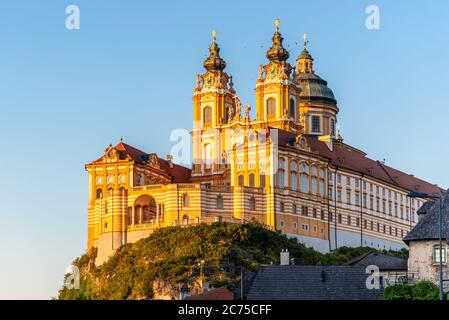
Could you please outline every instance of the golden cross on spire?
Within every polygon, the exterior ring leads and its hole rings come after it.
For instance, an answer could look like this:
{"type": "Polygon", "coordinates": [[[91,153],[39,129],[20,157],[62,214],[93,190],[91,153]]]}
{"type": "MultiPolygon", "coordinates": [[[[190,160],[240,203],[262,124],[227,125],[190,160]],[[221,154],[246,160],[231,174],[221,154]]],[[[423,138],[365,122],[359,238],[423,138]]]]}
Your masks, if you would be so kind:
{"type": "Polygon", "coordinates": [[[217,33],[215,29],[213,29],[212,32],[213,42],[217,41],[216,40],[216,37],[217,33]]]}
{"type": "Polygon", "coordinates": [[[279,21],[279,19],[275,19],[275,20],[274,24],[275,22],[276,32],[280,31],[279,30],[280,19],[279,21]]]}

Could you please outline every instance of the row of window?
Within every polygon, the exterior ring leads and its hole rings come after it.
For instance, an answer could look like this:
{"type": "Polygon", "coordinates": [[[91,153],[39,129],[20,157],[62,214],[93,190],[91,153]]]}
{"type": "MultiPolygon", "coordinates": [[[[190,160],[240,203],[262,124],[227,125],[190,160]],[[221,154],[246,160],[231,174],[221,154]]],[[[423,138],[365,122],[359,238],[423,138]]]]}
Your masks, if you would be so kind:
{"type": "MultiPolygon", "coordinates": [[[[387,205],[386,200],[382,200],[378,199],[374,200],[374,196],[370,194],[369,201],[366,194],[363,195],[362,199],[360,199],[360,193],[355,191],[354,196],[354,202],[352,202],[351,191],[347,190],[346,193],[346,204],[360,206],[360,201],[362,200],[363,207],[374,211],[374,204],[376,204],[375,209],[378,213],[388,214],[397,218],[405,219],[407,222],[409,219],[408,213],[409,211],[409,207],[404,208],[403,204],[399,206],[396,202],[393,207],[392,201],[389,201],[388,206],[388,212],[387,209],[387,205]]],[[[342,194],[342,190],[338,189],[337,192],[337,201],[343,203],[342,194]]],[[[333,200],[333,189],[334,188],[330,187],[330,193],[329,198],[333,200]]],[[[415,212],[415,208],[412,208],[412,219],[414,222],[415,212]]]]}
{"type": "MultiPolygon", "coordinates": [[[[190,206],[190,198],[188,194],[187,193],[183,193],[185,194],[182,194],[181,199],[182,207],[186,207],[186,208],[190,206]]],[[[216,198],[216,209],[223,209],[224,207],[224,200],[222,195],[220,193],[216,198]]],[[[249,204],[250,210],[256,211],[256,201],[255,197],[251,196],[249,200],[249,204]]]]}
{"type": "MultiPolygon", "coordinates": [[[[366,192],[374,193],[374,189],[375,190],[376,195],[385,197],[392,201],[392,200],[397,201],[400,203],[405,203],[406,195],[393,191],[381,186],[365,181],[363,181],[363,190],[366,192]]],[[[341,185],[350,186],[351,188],[352,184],[356,189],[360,189],[360,184],[361,182],[359,178],[355,178],[341,174],[337,174],[337,183],[341,185]]],[[[329,179],[332,183],[333,179],[333,173],[329,173],[329,179]]],[[[411,199],[412,206],[416,205],[415,204],[415,199],[411,199]]],[[[420,206],[420,202],[421,201],[417,200],[417,205],[420,206]]]]}
{"type": "MultiPolygon", "coordinates": [[[[369,229],[373,231],[381,232],[385,234],[388,234],[392,236],[403,238],[404,236],[404,230],[396,227],[388,226],[384,224],[380,224],[379,222],[375,223],[376,222],[363,219],[364,229],[369,229]]],[[[355,225],[356,227],[360,227],[360,218],[356,217],[354,224],[352,217],[348,215],[346,218],[346,224],[350,226],[355,225]]],[[[343,217],[340,213],[337,217],[337,221],[339,224],[343,224],[343,217]]],[[[332,222],[333,220],[332,214],[329,214],[329,221],[332,222]]]]}
{"type": "MultiPolygon", "coordinates": [[[[310,230],[309,229],[309,225],[310,224],[305,223],[301,224],[301,230],[306,231],[310,230]]],[[[292,222],[291,225],[291,229],[295,230],[298,229],[298,225],[297,222],[292,222]]],[[[283,228],[285,227],[285,222],[282,220],[280,220],[280,227],[283,228]]],[[[317,227],[315,224],[313,227],[313,232],[317,232],[317,227]]],[[[322,234],[324,231],[324,230],[322,227],[321,230],[322,234]]]]}

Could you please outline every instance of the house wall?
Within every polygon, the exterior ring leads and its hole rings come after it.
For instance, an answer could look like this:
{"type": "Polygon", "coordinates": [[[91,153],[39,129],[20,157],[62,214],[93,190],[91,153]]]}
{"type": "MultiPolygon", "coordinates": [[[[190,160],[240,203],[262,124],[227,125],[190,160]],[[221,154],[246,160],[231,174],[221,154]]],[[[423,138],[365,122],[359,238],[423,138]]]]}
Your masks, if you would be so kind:
{"type": "MultiPolygon", "coordinates": [[[[433,247],[439,244],[439,240],[430,240],[428,241],[414,241],[410,242],[409,247],[408,271],[410,277],[410,274],[418,275],[420,278],[416,280],[429,280],[433,282],[438,285],[439,281],[439,264],[433,264],[433,247]]],[[[443,279],[449,279],[449,268],[447,262],[443,267],[443,279]]],[[[445,293],[449,291],[449,284],[447,280],[444,284],[445,293]]],[[[446,256],[446,261],[448,260],[446,256]]]]}

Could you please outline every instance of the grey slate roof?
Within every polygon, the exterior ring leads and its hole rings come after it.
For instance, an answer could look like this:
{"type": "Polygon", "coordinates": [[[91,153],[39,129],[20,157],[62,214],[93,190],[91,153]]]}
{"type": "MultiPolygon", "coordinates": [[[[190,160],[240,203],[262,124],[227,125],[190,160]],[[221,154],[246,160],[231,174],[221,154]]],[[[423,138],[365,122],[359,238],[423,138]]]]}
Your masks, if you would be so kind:
{"type": "Polygon", "coordinates": [[[416,225],[407,235],[403,240],[408,246],[410,241],[435,240],[439,239],[439,221],[440,199],[442,199],[442,215],[443,219],[442,230],[442,235],[443,239],[449,240],[449,190],[441,198],[436,200],[432,202],[427,202],[417,211],[421,213],[426,212],[424,216],[416,225]]]}
{"type": "Polygon", "coordinates": [[[267,265],[260,268],[249,290],[247,297],[248,300],[373,300],[378,299],[382,291],[378,289],[370,290],[366,288],[366,280],[369,275],[365,273],[365,267],[347,266],[313,266],[291,265],[284,266],[276,265],[267,265]],[[324,275],[324,280],[323,282],[322,271],[324,275]]]}
{"type": "Polygon", "coordinates": [[[407,270],[407,260],[402,258],[393,256],[378,252],[374,251],[373,252],[369,252],[354,259],[348,262],[347,265],[356,266],[361,266],[366,267],[370,265],[374,265],[378,266],[380,271],[396,270],[407,270]]]}

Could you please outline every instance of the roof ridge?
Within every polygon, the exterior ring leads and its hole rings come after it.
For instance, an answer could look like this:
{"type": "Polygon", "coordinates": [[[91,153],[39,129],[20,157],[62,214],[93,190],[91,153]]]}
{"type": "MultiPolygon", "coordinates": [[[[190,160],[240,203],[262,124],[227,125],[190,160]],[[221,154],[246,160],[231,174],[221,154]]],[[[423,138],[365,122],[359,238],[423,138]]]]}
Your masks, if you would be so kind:
{"type": "Polygon", "coordinates": [[[393,182],[396,185],[400,187],[401,187],[398,182],[394,179],[386,169],[384,166],[384,164],[378,160],[375,161],[378,163],[378,164],[387,175],[393,182]]]}

